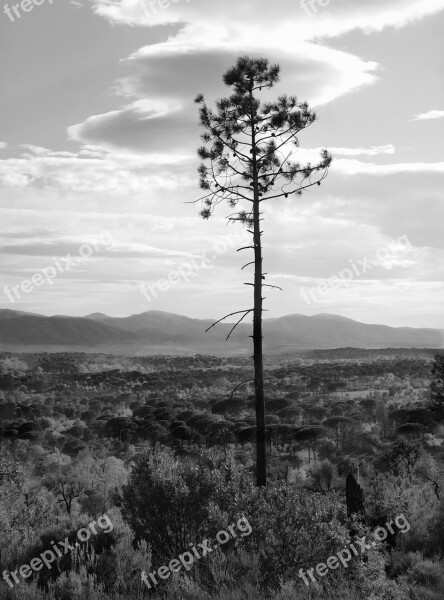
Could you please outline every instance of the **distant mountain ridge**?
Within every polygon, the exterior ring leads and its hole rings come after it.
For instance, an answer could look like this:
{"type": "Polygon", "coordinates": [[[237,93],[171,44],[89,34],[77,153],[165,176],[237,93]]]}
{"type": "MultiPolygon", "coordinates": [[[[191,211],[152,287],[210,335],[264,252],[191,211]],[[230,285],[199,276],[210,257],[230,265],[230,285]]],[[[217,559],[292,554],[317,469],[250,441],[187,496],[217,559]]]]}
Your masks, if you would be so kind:
{"type": "MultiPolygon", "coordinates": [[[[444,343],[444,332],[432,329],[394,328],[382,325],[370,325],[361,323],[345,317],[329,314],[319,314],[312,317],[298,314],[294,314],[278,318],[264,319],[265,344],[276,346],[293,346],[301,348],[325,348],[354,346],[359,347],[394,347],[408,347],[418,345],[430,347],[441,347],[444,343]]],[[[234,323],[221,323],[207,334],[203,333],[212,324],[213,320],[199,320],[160,311],[149,311],[124,318],[100,317],[100,323],[139,334],[148,333],[160,335],[188,337],[190,341],[208,341],[209,336],[218,339],[224,339],[232,327],[234,323]]],[[[249,335],[251,335],[251,325],[241,324],[233,336],[233,343],[240,342],[249,344],[249,335]]]]}
{"type": "MultiPolygon", "coordinates": [[[[205,330],[214,322],[155,310],[120,318],[110,317],[102,313],[94,313],[84,317],[54,316],[50,317],[6,309],[0,309],[0,351],[24,350],[33,351],[76,350],[89,351],[122,350],[123,354],[130,351],[140,353],[209,352],[219,354],[251,352],[251,324],[241,323],[229,341],[224,341],[234,323],[222,323],[205,334],[205,330]]],[[[290,350],[339,348],[346,347],[373,348],[444,348],[444,331],[435,329],[424,329],[404,327],[395,328],[383,325],[364,324],[345,317],[329,314],[310,315],[292,314],[283,317],[264,319],[264,350],[271,352],[290,350]]]]}

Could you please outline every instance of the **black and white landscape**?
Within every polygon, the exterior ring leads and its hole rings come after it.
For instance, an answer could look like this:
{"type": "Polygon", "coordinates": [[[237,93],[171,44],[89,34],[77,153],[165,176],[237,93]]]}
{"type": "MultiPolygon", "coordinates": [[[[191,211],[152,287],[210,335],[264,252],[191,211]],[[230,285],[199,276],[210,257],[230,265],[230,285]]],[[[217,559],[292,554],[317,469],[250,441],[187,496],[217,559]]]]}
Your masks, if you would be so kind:
{"type": "Polygon", "coordinates": [[[21,0],[4,4],[0,11],[0,482],[0,600],[444,600],[444,160],[443,38],[444,0],[21,0]]]}

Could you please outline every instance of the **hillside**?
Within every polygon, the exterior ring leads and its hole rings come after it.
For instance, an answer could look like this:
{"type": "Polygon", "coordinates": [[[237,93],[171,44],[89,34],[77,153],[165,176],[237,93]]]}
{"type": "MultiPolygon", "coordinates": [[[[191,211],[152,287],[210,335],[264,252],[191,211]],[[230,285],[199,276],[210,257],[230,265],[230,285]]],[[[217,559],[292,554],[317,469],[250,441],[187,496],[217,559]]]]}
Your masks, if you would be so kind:
{"type": "MultiPolygon", "coordinates": [[[[98,348],[135,350],[146,353],[179,352],[243,353],[249,351],[251,327],[248,323],[241,324],[228,343],[224,339],[234,324],[224,323],[205,333],[213,321],[196,319],[160,311],[151,311],[122,318],[116,318],[97,313],[83,317],[56,316],[50,317],[0,309],[0,349],[5,350],[29,346],[33,351],[48,350],[55,346],[67,349],[71,347],[94,350],[98,348]]],[[[444,346],[444,335],[442,331],[432,329],[394,328],[383,325],[366,324],[335,315],[323,314],[312,316],[294,314],[282,317],[264,320],[264,347],[269,352],[315,348],[323,349],[349,347],[372,348],[407,348],[411,347],[440,348],[444,346]]]]}

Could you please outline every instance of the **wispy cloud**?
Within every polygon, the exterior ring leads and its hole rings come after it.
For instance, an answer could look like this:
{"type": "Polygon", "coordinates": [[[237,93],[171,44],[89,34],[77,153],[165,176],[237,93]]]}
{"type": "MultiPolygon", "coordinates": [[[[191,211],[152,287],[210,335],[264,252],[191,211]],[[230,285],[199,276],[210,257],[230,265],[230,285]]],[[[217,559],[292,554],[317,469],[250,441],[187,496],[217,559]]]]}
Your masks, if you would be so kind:
{"type": "Polygon", "coordinates": [[[38,146],[28,144],[23,146],[27,151],[18,156],[0,160],[0,186],[11,188],[20,188],[49,189],[79,192],[106,192],[113,195],[131,192],[145,192],[162,189],[172,191],[178,190],[189,181],[193,181],[192,176],[182,173],[181,163],[185,161],[186,157],[155,154],[146,155],[124,152],[112,153],[89,146],[85,147],[78,152],[54,151],[38,146]],[[174,161],[174,170],[170,167],[174,161]]]}
{"type": "Polygon", "coordinates": [[[423,113],[422,113],[418,115],[412,119],[413,121],[422,120],[433,120],[437,119],[444,118],[444,110],[430,110],[430,111],[423,113]]]}
{"type": "Polygon", "coordinates": [[[355,0],[345,0],[330,7],[328,11],[320,11],[315,19],[307,15],[298,2],[291,0],[281,0],[278,11],[273,3],[262,0],[255,0],[253,9],[251,3],[228,0],[212,4],[211,10],[208,10],[208,0],[194,0],[190,2],[171,2],[166,10],[151,11],[147,9],[149,4],[147,0],[93,0],[93,8],[96,13],[112,22],[150,27],[162,24],[190,23],[232,28],[232,24],[242,23],[242,30],[246,32],[253,29],[259,23],[267,22],[270,26],[266,36],[260,35],[263,43],[287,30],[292,32],[292,39],[307,40],[322,37],[335,37],[359,28],[367,33],[381,31],[388,27],[400,28],[434,14],[444,9],[444,0],[393,0],[388,7],[386,0],[361,0],[358,7],[355,0]]]}
{"type": "Polygon", "coordinates": [[[367,163],[353,159],[338,159],[332,164],[332,169],[336,170],[348,175],[352,175],[363,174],[380,176],[387,175],[391,175],[399,173],[444,173],[444,162],[428,163],[423,162],[409,163],[403,163],[380,165],[376,165],[371,163],[367,163]]]}
{"type": "MultiPolygon", "coordinates": [[[[395,154],[396,150],[395,145],[387,144],[389,145],[374,146],[366,148],[364,147],[353,148],[343,147],[328,146],[328,150],[333,156],[336,164],[340,157],[348,157],[367,156],[374,157],[378,156],[391,155],[395,154]]],[[[320,154],[324,148],[318,147],[316,148],[297,148],[298,159],[307,162],[312,162],[319,158],[320,154]]],[[[351,160],[352,163],[366,164],[355,160],[351,160]]],[[[346,163],[346,158],[342,160],[346,163]]]]}
{"type": "Polygon", "coordinates": [[[393,145],[389,144],[387,145],[379,146],[375,146],[368,148],[342,148],[332,147],[328,149],[333,155],[348,156],[376,156],[381,154],[385,155],[390,154],[388,155],[394,154],[396,149],[393,145]]]}

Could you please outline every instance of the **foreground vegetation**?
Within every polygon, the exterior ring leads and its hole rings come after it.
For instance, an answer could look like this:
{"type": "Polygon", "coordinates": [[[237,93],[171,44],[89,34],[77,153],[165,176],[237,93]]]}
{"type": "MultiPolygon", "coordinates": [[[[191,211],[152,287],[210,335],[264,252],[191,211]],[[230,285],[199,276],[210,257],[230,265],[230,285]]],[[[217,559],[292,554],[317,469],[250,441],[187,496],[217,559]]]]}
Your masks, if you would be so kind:
{"type": "Polygon", "coordinates": [[[5,600],[138,600],[142,598],[230,600],[336,600],[441,600],[444,594],[444,497],[442,491],[444,394],[443,359],[427,351],[341,351],[306,352],[266,361],[267,445],[270,483],[265,490],[254,486],[254,400],[249,382],[234,388],[251,377],[248,360],[200,356],[119,358],[97,355],[0,355],[0,570],[12,572],[50,548],[50,541],[74,540],[78,530],[105,513],[112,520],[113,531],[92,536],[89,541],[13,587],[1,580],[0,593],[5,600]],[[245,516],[253,533],[233,540],[151,590],[142,582],[141,571],[151,572],[245,516]],[[332,570],[307,588],[299,574],[347,547],[354,538],[366,535],[403,513],[411,524],[408,533],[396,533],[353,559],[347,568],[332,570]],[[345,479],[351,472],[362,485],[366,513],[349,515],[345,495],[345,479]]]}

